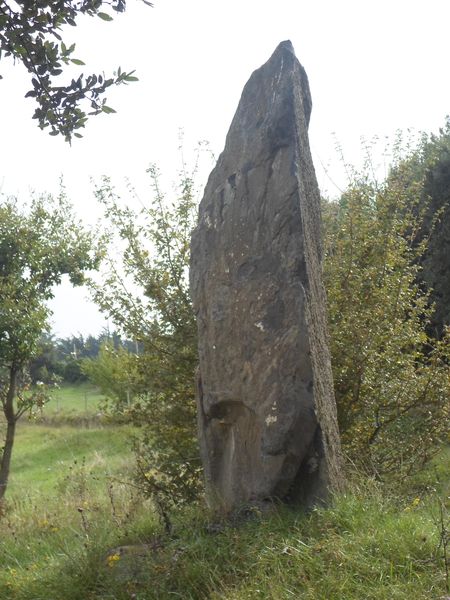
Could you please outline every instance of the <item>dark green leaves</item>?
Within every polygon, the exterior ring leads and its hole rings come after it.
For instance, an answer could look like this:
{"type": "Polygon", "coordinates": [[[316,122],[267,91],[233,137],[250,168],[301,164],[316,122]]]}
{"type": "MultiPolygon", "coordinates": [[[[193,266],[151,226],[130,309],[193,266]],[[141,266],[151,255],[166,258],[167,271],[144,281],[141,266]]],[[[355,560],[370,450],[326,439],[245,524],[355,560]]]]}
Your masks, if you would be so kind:
{"type": "Polygon", "coordinates": [[[126,7],[125,0],[111,0],[107,2],[100,0],[41,0],[37,2],[30,2],[26,0],[18,0],[12,6],[0,1],[0,59],[4,56],[20,61],[30,73],[33,87],[24,97],[35,98],[38,105],[33,116],[41,129],[49,128],[50,135],[62,134],[69,143],[76,130],[85,126],[88,116],[104,113],[108,114],[116,111],[105,106],[106,99],[103,95],[110,86],[138,81],[133,72],[123,73],[120,68],[112,78],[101,75],[82,76],[66,85],[56,85],[54,79],[64,74],[63,65],[85,66],[80,58],[71,58],[75,48],[75,44],[67,46],[62,39],[60,33],[64,25],[76,26],[80,15],[96,16],[107,22],[114,20],[109,14],[101,11],[102,6],[106,5],[115,12],[124,12],[126,7]],[[83,107],[87,104],[92,110],[88,113],[83,107]]]}
{"type": "Polygon", "coordinates": [[[109,14],[102,12],[98,12],[97,15],[99,18],[105,21],[112,21],[113,19],[109,14]]]}

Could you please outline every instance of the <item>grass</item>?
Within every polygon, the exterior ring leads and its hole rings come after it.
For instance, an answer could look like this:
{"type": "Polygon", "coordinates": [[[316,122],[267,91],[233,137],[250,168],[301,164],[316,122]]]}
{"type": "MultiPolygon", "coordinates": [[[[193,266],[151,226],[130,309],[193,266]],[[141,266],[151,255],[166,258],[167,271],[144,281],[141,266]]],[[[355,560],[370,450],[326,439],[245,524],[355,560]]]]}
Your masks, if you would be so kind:
{"type": "Polygon", "coordinates": [[[224,598],[228,600],[301,598],[313,600],[373,599],[414,598],[438,598],[443,590],[443,576],[437,567],[436,549],[438,545],[438,534],[432,518],[425,508],[414,507],[407,511],[386,500],[376,489],[339,498],[333,509],[315,511],[308,515],[282,510],[269,520],[250,523],[239,529],[229,528],[214,537],[200,530],[192,540],[192,531],[170,544],[158,561],[152,560],[149,576],[153,590],[142,598],[224,598]],[[179,556],[175,564],[172,556],[179,556]]]}
{"type": "Polygon", "coordinates": [[[100,409],[99,406],[102,402],[104,398],[97,388],[91,384],[87,383],[81,383],[75,386],[65,385],[51,392],[51,399],[45,406],[42,413],[46,416],[65,415],[63,416],[85,414],[90,415],[98,413],[100,409]]]}
{"type": "MultiPolygon", "coordinates": [[[[138,493],[129,480],[134,464],[131,446],[132,428],[125,425],[98,426],[89,415],[82,428],[76,418],[70,426],[66,422],[68,417],[84,414],[85,394],[90,393],[92,398],[100,399],[88,386],[61,388],[57,407],[55,398],[44,408],[44,415],[54,415],[51,424],[23,420],[18,425],[6,501],[0,514],[0,599],[7,600],[25,595],[36,600],[41,597],[48,599],[46,578],[49,572],[55,575],[62,565],[81,565],[94,540],[101,547],[108,546],[108,542],[142,528],[148,523],[153,525],[157,522],[154,511],[138,493]],[[40,592],[36,587],[39,581],[43,586],[40,592]]],[[[57,575],[56,580],[66,581],[57,575]]]]}
{"type": "Polygon", "coordinates": [[[174,512],[172,534],[164,533],[152,505],[128,479],[133,467],[133,458],[129,446],[130,429],[124,426],[82,428],[64,425],[53,427],[36,423],[22,423],[19,428],[8,498],[0,519],[0,600],[162,600],[176,598],[190,600],[289,600],[437,600],[447,596],[440,527],[439,504],[443,499],[448,511],[450,451],[442,452],[431,468],[401,490],[389,491],[372,481],[355,478],[347,493],[336,498],[332,507],[316,509],[307,514],[284,507],[277,507],[271,516],[263,518],[256,513],[249,519],[234,524],[214,522],[200,506],[174,512]]]}
{"type": "Polygon", "coordinates": [[[116,522],[104,505],[102,512],[92,504],[85,505],[86,524],[70,515],[62,525],[51,509],[30,523],[30,516],[23,515],[22,533],[15,546],[11,543],[12,533],[6,529],[3,544],[7,547],[4,576],[0,578],[0,598],[20,600],[55,600],[116,599],[157,600],[175,598],[190,600],[210,599],[242,600],[246,599],[369,600],[437,600],[445,594],[444,571],[439,549],[439,532],[436,521],[437,505],[427,499],[403,503],[394,497],[388,497],[373,483],[337,499],[333,508],[315,510],[307,515],[281,507],[268,519],[255,518],[238,526],[225,525],[210,527],[203,512],[193,510],[177,518],[173,535],[162,535],[148,503],[143,511],[140,504],[128,521],[116,522]],[[133,542],[150,544],[140,569],[136,570],[136,556],[118,553],[112,548],[133,542]]]}
{"type": "Polygon", "coordinates": [[[10,476],[8,495],[15,497],[26,494],[31,490],[38,495],[52,492],[83,463],[86,470],[96,475],[127,471],[132,458],[130,447],[131,429],[125,426],[81,428],[64,425],[59,427],[24,422],[19,424],[17,431],[10,476]]]}

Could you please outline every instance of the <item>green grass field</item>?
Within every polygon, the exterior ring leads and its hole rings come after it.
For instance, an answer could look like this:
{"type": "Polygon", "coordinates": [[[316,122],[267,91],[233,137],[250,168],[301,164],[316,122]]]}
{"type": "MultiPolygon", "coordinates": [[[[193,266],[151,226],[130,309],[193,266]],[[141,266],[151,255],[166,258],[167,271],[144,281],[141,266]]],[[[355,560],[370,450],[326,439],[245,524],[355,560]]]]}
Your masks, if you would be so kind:
{"type": "Polygon", "coordinates": [[[54,391],[52,397],[35,420],[28,420],[24,417],[18,424],[14,448],[8,491],[8,498],[15,500],[27,496],[38,498],[47,495],[56,495],[66,481],[81,469],[91,477],[100,480],[111,476],[129,473],[133,458],[131,449],[132,431],[131,426],[108,424],[99,425],[96,419],[102,397],[92,385],[84,384],[77,386],[66,386],[54,391]],[[71,422],[70,417],[86,417],[82,420],[76,418],[71,422]]]}
{"type": "Polygon", "coordinates": [[[95,420],[87,427],[64,424],[64,411],[84,410],[84,388],[65,390],[59,408],[62,424],[56,419],[53,425],[23,422],[18,431],[7,499],[0,516],[0,600],[162,600],[175,598],[190,600],[268,600],[439,600],[450,596],[443,555],[443,529],[448,528],[450,451],[442,452],[428,471],[400,489],[390,489],[355,475],[347,493],[337,498],[331,508],[318,508],[307,514],[280,507],[268,519],[254,513],[252,519],[232,524],[215,522],[201,506],[173,512],[173,532],[165,534],[150,500],[144,498],[133,480],[132,427],[120,425],[97,426],[95,420]],[[116,547],[132,548],[122,554],[116,547]]]}
{"type": "Polygon", "coordinates": [[[114,473],[127,472],[132,458],[130,445],[131,429],[125,426],[81,428],[64,425],[57,427],[25,422],[19,424],[15,443],[8,494],[14,497],[25,495],[31,492],[35,495],[53,493],[66,477],[70,475],[76,465],[84,464],[86,470],[98,476],[114,473]]]}
{"type": "Polygon", "coordinates": [[[92,385],[88,383],[82,383],[76,386],[63,385],[59,388],[51,391],[51,400],[45,406],[43,410],[43,414],[48,416],[63,415],[90,415],[98,413],[102,402],[104,398],[100,392],[92,385]]]}
{"type": "Polygon", "coordinates": [[[142,532],[148,522],[152,528],[157,521],[153,509],[134,486],[132,479],[134,463],[131,445],[133,434],[132,426],[110,424],[99,426],[95,418],[101,396],[90,386],[85,385],[77,387],[65,387],[57,391],[58,398],[54,397],[44,408],[42,418],[51,416],[50,425],[46,422],[22,420],[18,425],[6,501],[0,513],[0,600],[24,597],[36,599],[65,598],[46,594],[47,583],[42,583],[50,572],[59,580],[57,573],[63,566],[74,566],[94,543],[102,547],[124,537],[126,526],[131,536],[136,527],[142,532]],[[86,415],[86,393],[88,398],[87,420],[67,422],[69,417],[86,415]]]}

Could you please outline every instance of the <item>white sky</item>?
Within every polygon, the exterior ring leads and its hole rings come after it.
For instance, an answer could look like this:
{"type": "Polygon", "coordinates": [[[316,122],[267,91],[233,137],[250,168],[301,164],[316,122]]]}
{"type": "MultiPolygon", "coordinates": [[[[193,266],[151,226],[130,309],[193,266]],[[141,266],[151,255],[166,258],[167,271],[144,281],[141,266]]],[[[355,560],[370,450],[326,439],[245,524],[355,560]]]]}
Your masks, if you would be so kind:
{"type": "MultiPolygon", "coordinates": [[[[127,176],[136,185],[141,196],[146,194],[144,171],[150,162],[156,162],[169,180],[175,180],[179,165],[178,130],[185,129],[185,152],[201,139],[209,140],[214,151],[219,154],[244,85],[252,71],[267,60],[279,42],[290,38],[300,61],[307,70],[313,98],[310,140],[320,185],[333,193],[337,192],[321,165],[331,165],[329,174],[341,187],[346,182],[336,162],[332,132],[336,134],[350,162],[357,161],[360,154],[359,137],[390,136],[398,129],[437,131],[450,111],[449,44],[450,0],[376,0],[275,0],[156,0],[153,10],[137,0],[128,0],[128,11],[110,23],[88,18],[79,28],[69,28],[65,42],[77,42],[76,57],[85,61],[84,72],[110,72],[120,66],[125,70],[136,69],[140,82],[112,90],[107,101],[119,114],[94,117],[87,125],[83,139],[74,141],[73,147],[40,131],[31,117],[34,107],[33,100],[22,98],[31,85],[21,65],[13,66],[3,59],[0,68],[4,78],[0,83],[1,144],[0,149],[0,190],[26,198],[30,190],[55,192],[62,173],[70,196],[81,217],[91,222],[98,213],[92,194],[90,179],[107,173],[119,183],[127,176]]],[[[85,300],[86,292],[62,286],[54,302],[54,331],[59,335],[97,333],[104,324],[93,306],[85,300]]]]}

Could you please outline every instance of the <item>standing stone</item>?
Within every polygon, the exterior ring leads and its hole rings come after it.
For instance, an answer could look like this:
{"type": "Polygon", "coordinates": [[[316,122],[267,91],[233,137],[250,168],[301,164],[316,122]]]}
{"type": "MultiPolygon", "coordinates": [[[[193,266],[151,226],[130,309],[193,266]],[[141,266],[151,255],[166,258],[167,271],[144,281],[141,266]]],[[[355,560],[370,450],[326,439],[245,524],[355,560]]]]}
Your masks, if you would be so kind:
{"type": "Polygon", "coordinates": [[[340,446],[327,337],[325,294],[321,278],[320,219],[320,198],[309,147],[307,131],[311,108],[311,98],[306,73],[296,58],[291,42],[280,43],[268,62],[254,72],[245,87],[226,140],[225,148],[209,178],[199,210],[199,223],[192,236],[190,282],[199,335],[198,413],[200,444],[209,502],[211,508],[227,512],[247,503],[278,499],[298,502],[304,505],[325,500],[329,492],[340,490],[342,478],[340,446]]]}

